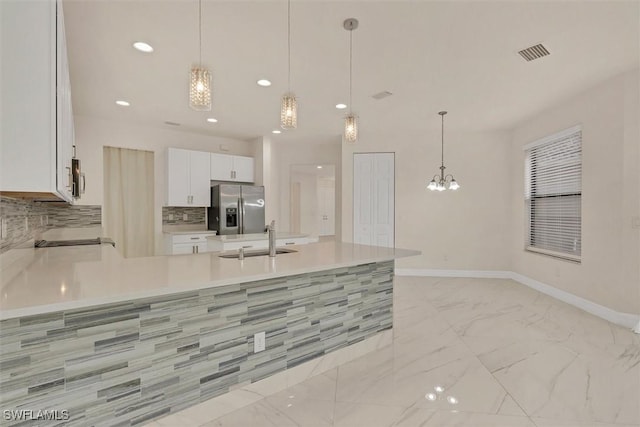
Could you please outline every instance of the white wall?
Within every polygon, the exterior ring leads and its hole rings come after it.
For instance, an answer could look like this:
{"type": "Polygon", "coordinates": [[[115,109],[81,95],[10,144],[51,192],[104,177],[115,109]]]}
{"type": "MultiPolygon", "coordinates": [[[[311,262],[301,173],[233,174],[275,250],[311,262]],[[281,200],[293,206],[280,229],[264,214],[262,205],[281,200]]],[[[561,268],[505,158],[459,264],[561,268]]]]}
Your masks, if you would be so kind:
{"type": "MultiPolygon", "coordinates": [[[[291,165],[300,164],[334,164],[336,172],[336,212],[340,212],[341,195],[339,189],[341,177],[341,151],[339,139],[337,136],[334,141],[318,142],[284,142],[270,140],[270,163],[265,168],[269,167],[271,171],[269,182],[265,182],[265,187],[278,188],[277,196],[267,200],[274,200],[277,205],[272,212],[273,216],[268,216],[267,219],[274,218],[277,222],[277,229],[289,231],[290,227],[290,177],[291,165]]],[[[338,213],[336,220],[336,239],[340,241],[340,216],[338,213]]]]}
{"type": "Polygon", "coordinates": [[[81,161],[82,170],[86,175],[86,192],[76,204],[85,205],[103,205],[103,146],[109,146],[154,151],[155,199],[155,238],[156,254],[162,254],[162,208],[166,198],[166,148],[173,147],[213,152],[220,152],[220,145],[224,144],[228,149],[230,154],[246,155],[251,156],[254,152],[253,144],[249,142],[227,138],[214,137],[169,129],[157,128],[76,115],[74,119],[77,156],[81,161]]]}
{"type": "MultiPolygon", "coordinates": [[[[421,250],[423,255],[397,260],[397,267],[427,269],[495,270],[508,270],[509,229],[512,219],[508,189],[509,169],[509,132],[465,133],[447,131],[445,122],[445,164],[447,173],[452,173],[462,187],[456,191],[432,192],[426,188],[430,180],[439,171],[441,131],[410,132],[402,131],[386,134],[367,134],[364,128],[357,144],[342,144],[342,225],[344,241],[353,241],[353,152],[395,152],[395,215],[395,247],[421,250]]],[[[434,112],[434,121],[439,119],[434,112]]]]}
{"type": "Polygon", "coordinates": [[[510,247],[513,271],[621,312],[640,313],[640,228],[633,228],[634,218],[640,217],[640,175],[639,84],[640,74],[637,69],[609,80],[558,105],[514,128],[511,158],[512,167],[511,208],[514,225],[510,247]],[[524,144],[577,124],[582,124],[583,149],[582,238],[582,263],[578,264],[524,251],[525,220],[523,194],[524,182],[524,144]]]}

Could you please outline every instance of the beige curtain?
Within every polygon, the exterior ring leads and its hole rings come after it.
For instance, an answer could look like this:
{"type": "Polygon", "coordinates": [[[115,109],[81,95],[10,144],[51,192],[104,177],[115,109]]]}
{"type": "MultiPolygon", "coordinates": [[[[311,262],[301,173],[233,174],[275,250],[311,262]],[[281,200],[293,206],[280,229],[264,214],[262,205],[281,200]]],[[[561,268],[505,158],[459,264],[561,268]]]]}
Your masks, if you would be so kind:
{"type": "Polygon", "coordinates": [[[111,147],[104,147],[103,155],[104,163],[104,192],[103,223],[105,230],[105,235],[112,238],[116,242],[116,247],[124,257],[141,257],[154,255],[154,152],[111,147]]]}

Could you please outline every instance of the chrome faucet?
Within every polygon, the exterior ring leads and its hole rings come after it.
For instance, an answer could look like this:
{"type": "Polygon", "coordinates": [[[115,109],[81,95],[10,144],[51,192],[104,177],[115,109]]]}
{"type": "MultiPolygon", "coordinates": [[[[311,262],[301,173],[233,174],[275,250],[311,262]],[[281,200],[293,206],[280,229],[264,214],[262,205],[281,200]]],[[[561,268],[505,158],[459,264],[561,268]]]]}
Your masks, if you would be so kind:
{"type": "Polygon", "coordinates": [[[272,220],[271,224],[268,227],[268,231],[269,253],[269,257],[275,257],[276,255],[276,237],[275,224],[275,220],[272,220]]]}

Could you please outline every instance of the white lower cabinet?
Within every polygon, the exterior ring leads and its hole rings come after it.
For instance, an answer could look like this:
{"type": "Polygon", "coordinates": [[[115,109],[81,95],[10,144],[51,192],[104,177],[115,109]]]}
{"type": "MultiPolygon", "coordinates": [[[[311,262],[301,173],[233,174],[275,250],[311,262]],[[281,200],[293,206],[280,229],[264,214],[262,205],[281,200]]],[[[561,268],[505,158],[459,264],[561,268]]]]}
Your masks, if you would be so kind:
{"type": "MultiPolygon", "coordinates": [[[[253,240],[231,241],[215,239],[208,239],[208,251],[230,251],[239,250],[240,248],[244,248],[248,250],[257,249],[265,249],[269,247],[267,237],[259,239],[253,240]]],[[[309,243],[314,240],[307,236],[304,237],[276,238],[276,246],[279,247],[290,245],[300,245],[309,243]]]]}
{"type": "Polygon", "coordinates": [[[165,254],[167,255],[190,254],[208,252],[207,239],[208,236],[216,235],[212,232],[200,232],[202,233],[184,234],[165,234],[165,254]]]}

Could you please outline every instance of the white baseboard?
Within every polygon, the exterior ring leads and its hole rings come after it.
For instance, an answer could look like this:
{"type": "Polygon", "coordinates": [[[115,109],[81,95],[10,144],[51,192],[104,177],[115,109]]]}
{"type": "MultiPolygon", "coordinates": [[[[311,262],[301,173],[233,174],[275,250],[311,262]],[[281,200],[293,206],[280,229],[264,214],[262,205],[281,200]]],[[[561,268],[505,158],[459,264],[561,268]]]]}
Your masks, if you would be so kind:
{"type": "Polygon", "coordinates": [[[545,294],[581,309],[594,315],[616,324],[632,329],[636,333],[640,333],[640,315],[621,312],[616,311],[583,298],[520,274],[509,271],[458,270],[414,269],[396,269],[395,274],[399,276],[453,277],[482,278],[488,278],[511,279],[545,294]]]}
{"type": "Polygon", "coordinates": [[[395,270],[395,274],[401,276],[415,276],[438,277],[457,277],[480,278],[511,278],[511,272],[505,271],[474,270],[448,270],[426,269],[407,269],[399,268],[395,270]]]}

